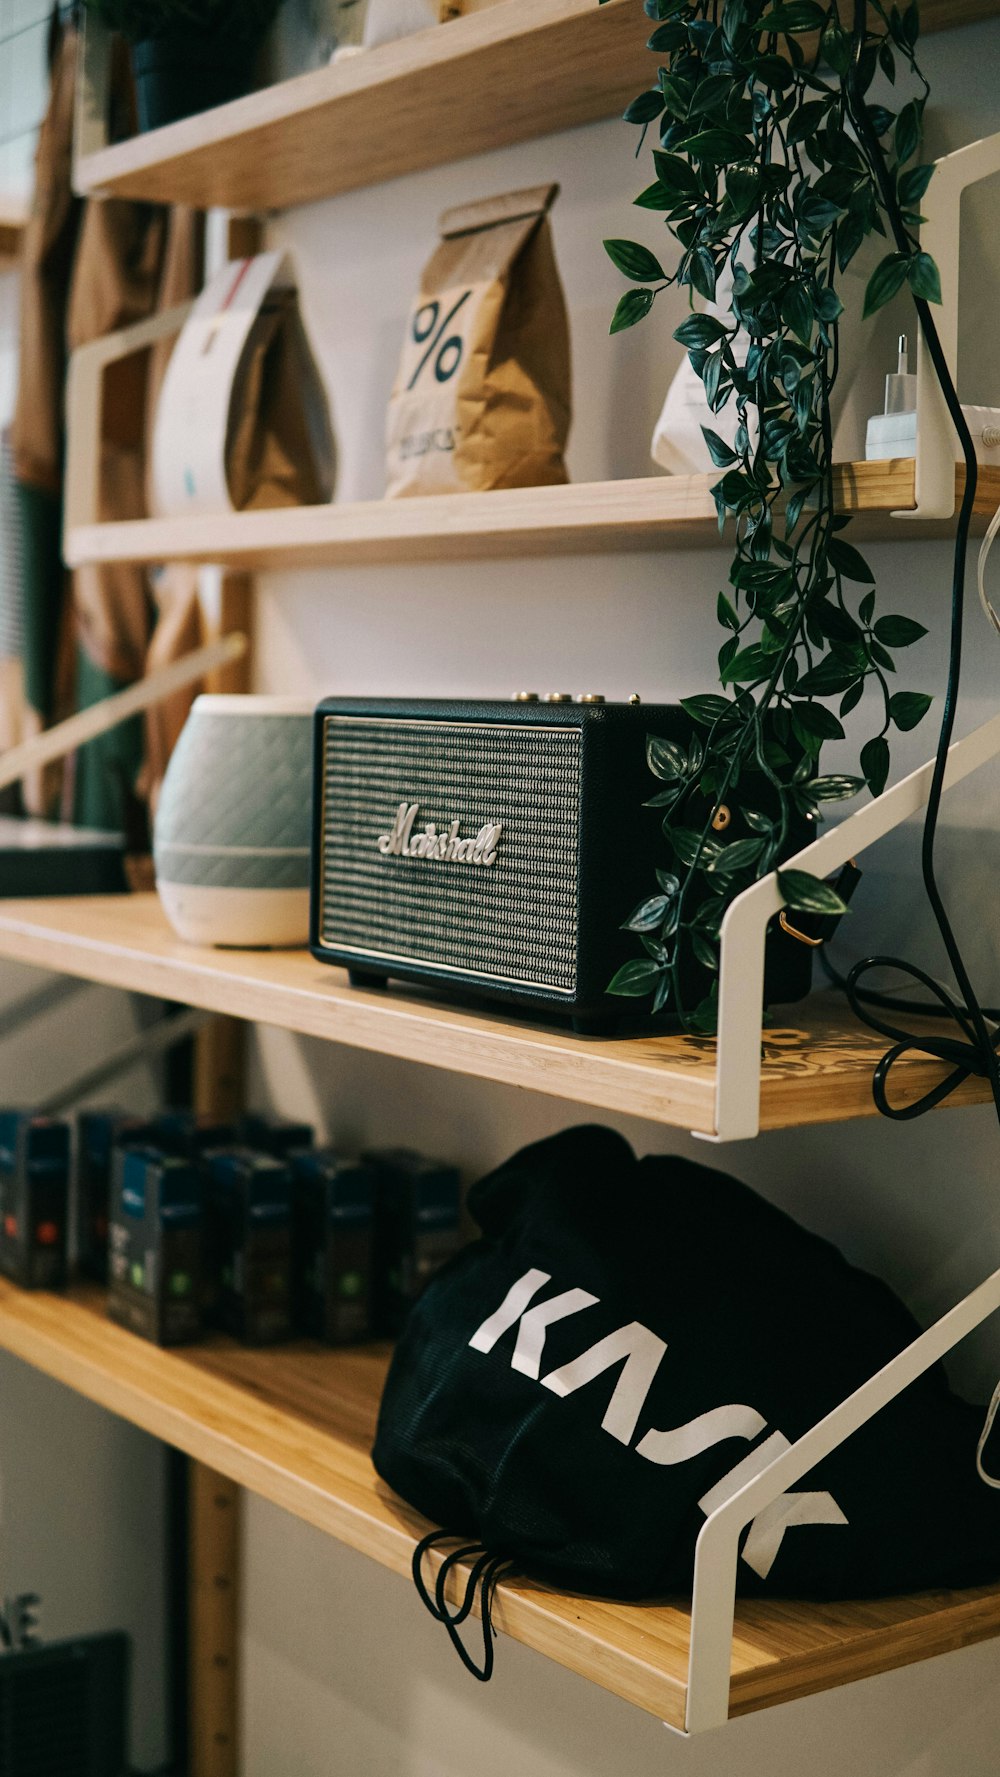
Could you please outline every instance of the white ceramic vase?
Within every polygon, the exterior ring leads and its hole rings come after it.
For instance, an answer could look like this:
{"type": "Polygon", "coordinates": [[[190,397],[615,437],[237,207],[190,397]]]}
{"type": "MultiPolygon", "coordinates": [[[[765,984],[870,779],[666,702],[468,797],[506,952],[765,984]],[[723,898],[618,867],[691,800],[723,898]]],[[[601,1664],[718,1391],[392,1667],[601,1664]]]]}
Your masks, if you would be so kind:
{"type": "Polygon", "coordinates": [[[198,697],[171,757],[162,787],[154,827],[154,856],[158,892],[168,919],[181,937],[194,943],[236,947],[288,947],[308,942],[311,804],[312,704],[299,699],[237,695],[198,697]]]}

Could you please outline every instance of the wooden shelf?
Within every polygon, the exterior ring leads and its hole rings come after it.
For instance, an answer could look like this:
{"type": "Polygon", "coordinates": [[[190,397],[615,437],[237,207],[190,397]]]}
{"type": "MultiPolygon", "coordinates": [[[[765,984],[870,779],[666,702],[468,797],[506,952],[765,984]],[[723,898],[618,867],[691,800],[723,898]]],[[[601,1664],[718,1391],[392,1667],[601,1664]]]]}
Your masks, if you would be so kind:
{"type": "MultiPolygon", "coordinates": [[[[678,1035],[593,1038],[575,1036],[565,1028],[475,1009],[403,988],[374,991],[349,987],[344,972],[317,963],[305,952],[241,951],[190,946],[173,935],[153,895],[0,901],[0,956],[114,986],[465,1074],[542,1092],[596,1109],[615,1111],[706,1134],[715,1133],[715,1041],[678,1035]]],[[[886,1043],[856,1023],[839,998],[819,995],[775,1015],[775,1025],[766,1032],[760,1123],[764,1130],[874,1115],[870,1077],[886,1043]]],[[[894,1092],[908,1103],[941,1078],[942,1068],[931,1060],[903,1057],[894,1070],[894,1092]]],[[[982,1080],[969,1079],[949,1100],[951,1105],[985,1102],[989,1090],[982,1080]]]]}
{"type": "MultiPolygon", "coordinates": [[[[75,167],[75,187],[81,192],[208,207],[260,210],[292,206],[615,114],[655,76],[656,60],[644,47],[649,27],[633,0],[503,0],[499,3],[209,111],[82,157],[75,167]]],[[[922,22],[925,32],[996,16],[999,0],[923,0],[922,22]]]]}
{"type": "MultiPolygon", "coordinates": [[[[187,561],[219,564],[242,570],[508,557],[515,554],[585,553],[710,546],[720,541],[711,489],[719,472],[709,475],[659,477],[513,490],[78,526],[67,531],[66,563],[187,561]]],[[[837,471],[840,509],[856,516],[851,535],[856,541],[952,535],[954,521],[908,523],[890,514],[914,506],[914,460],[847,463],[837,471]]],[[[1000,468],[984,466],[979,473],[975,530],[981,534],[1000,502],[1000,468]]],[[[964,472],[956,471],[957,487],[964,485],[964,472]]]]}
{"type": "MultiPolygon", "coordinates": [[[[387,1357],[384,1347],[334,1351],[304,1342],[262,1353],[218,1337],[185,1351],[163,1352],[108,1322],[97,1290],[74,1290],[66,1296],[29,1293],[0,1282],[0,1347],[111,1411],[408,1579],[413,1546],[429,1526],[391,1493],[375,1475],[369,1456],[387,1357]]],[[[1000,1632],[1000,1587],[858,1602],[738,1601],[732,1659],[731,1714],[744,1714],[988,1639],[1000,1632]]],[[[554,1592],[537,1582],[507,1581],[498,1590],[494,1619],[497,1628],[602,1687],[678,1727],[684,1722],[690,1613],[684,1602],[637,1606],[554,1592]]]]}

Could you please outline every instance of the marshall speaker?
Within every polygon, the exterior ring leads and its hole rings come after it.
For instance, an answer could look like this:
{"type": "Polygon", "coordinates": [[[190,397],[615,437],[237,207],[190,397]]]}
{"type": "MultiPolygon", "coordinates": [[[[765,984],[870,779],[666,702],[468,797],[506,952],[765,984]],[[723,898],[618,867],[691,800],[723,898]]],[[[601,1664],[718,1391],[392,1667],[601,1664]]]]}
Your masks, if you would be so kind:
{"type": "MultiPolygon", "coordinates": [[[[526,694],[510,702],[330,698],[316,712],[311,948],[316,958],[347,967],[354,984],[398,978],[569,1016],[582,1027],[618,1023],[628,1003],[607,995],[607,985],[620,964],[637,953],[637,938],[619,929],[636,904],[655,890],[655,868],[668,860],[658,812],[642,806],[659,788],[646,763],[647,734],[688,743],[694,728],[678,706],[609,703],[597,697],[538,699],[526,694]]],[[[768,939],[767,999],[797,1000],[810,990],[810,951],[777,929],[768,939]]],[[[704,993],[709,977],[694,963],[689,988],[692,1003],[704,993]]],[[[808,840],[806,824],[789,839],[789,855],[808,840]]],[[[730,836],[748,834],[734,806],[730,836]]],[[[764,781],[753,805],[768,807],[764,781]]]]}

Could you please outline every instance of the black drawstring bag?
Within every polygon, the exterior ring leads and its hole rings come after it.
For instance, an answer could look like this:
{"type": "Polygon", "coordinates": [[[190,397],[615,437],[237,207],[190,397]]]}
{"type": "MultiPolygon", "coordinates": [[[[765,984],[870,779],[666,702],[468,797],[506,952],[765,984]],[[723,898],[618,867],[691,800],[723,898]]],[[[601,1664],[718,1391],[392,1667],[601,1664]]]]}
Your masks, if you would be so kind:
{"type": "MultiPolygon", "coordinates": [[[[487,1678],[493,1662],[489,1604],[499,1573],[510,1567],[567,1589],[639,1601],[690,1588],[695,1541],[706,1516],[917,1336],[920,1329],[891,1291],[737,1181],[687,1160],[668,1156],[636,1160],[626,1141],[607,1129],[587,1126],[526,1148],[472,1189],[468,1205],[484,1236],[445,1266],[411,1311],[388,1373],[373,1453],[376,1470],[401,1497],[442,1528],[415,1552],[414,1575],[425,1604],[444,1622],[470,1670],[487,1678]],[[484,1622],[485,1664],[476,1668],[457,1636],[478,1595],[484,1622]],[[433,1596],[421,1577],[422,1554],[434,1541],[461,1541],[439,1571],[433,1596]],[[450,1611],[444,1588],[451,1565],[474,1558],[462,1604],[450,1611]]],[[[749,1525],[740,1545],[739,1588],[748,1593],[842,1599],[987,1582],[1000,1575],[1000,1500],[976,1475],[980,1413],[950,1393],[942,1367],[935,1366],[749,1525]]]]}

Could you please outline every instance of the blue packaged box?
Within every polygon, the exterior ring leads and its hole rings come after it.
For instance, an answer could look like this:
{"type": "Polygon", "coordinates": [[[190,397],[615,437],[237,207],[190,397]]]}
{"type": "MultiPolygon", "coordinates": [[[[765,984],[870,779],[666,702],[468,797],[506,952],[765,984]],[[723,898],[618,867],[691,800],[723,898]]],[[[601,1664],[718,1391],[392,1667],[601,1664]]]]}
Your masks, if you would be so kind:
{"type": "Polygon", "coordinates": [[[193,1162],[154,1147],[116,1148],[112,1166],[108,1313],[113,1320],[159,1345],[168,1346],[192,1342],[202,1331],[201,1291],[202,1286],[203,1189],[199,1170],[193,1162]]]}
{"type": "Polygon", "coordinates": [[[294,1232],[293,1286],[296,1323],[301,1330],[336,1346],[372,1337],[373,1315],[375,1172],[370,1166],[325,1148],[299,1152],[292,1157],[294,1232]]]}
{"type": "Polygon", "coordinates": [[[244,1147],[212,1151],[204,1156],[206,1199],[206,1302],[209,1321],[245,1342],[256,1345],[274,1343],[290,1336],[292,1288],[292,1210],[290,1173],[284,1162],[244,1147]]]}
{"type": "Polygon", "coordinates": [[[0,1110],[0,1272],[25,1288],[56,1289],[65,1286],[67,1279],[70,1158],[70,1132],[68,1124],[20,1109],[0,1110]]]}

